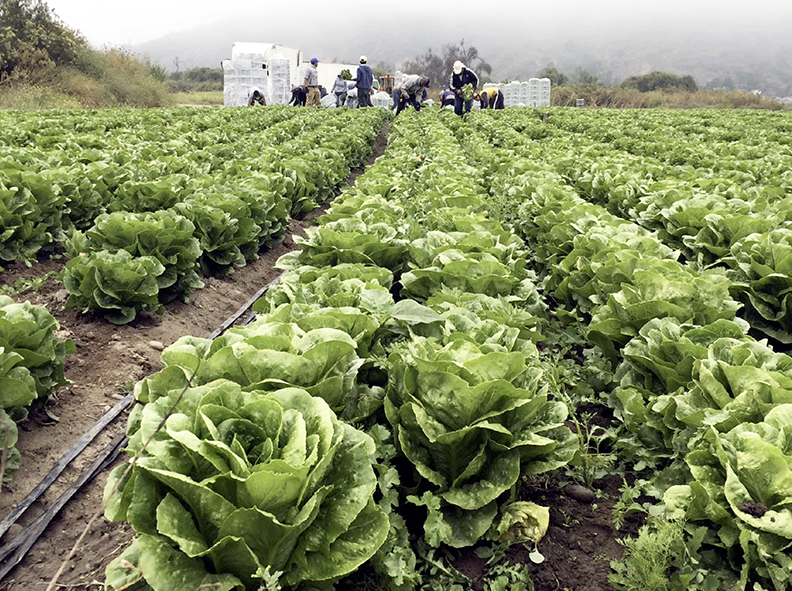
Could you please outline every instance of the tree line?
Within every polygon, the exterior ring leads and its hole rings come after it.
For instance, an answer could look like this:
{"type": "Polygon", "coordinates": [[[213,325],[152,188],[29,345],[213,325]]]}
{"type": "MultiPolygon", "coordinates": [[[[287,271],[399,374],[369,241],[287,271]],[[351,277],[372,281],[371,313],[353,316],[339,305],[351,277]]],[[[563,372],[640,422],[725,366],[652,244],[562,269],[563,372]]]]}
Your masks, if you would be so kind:
{"type": "MultiPolygon", "coordinates": [[[[460,60],[477,73],[482,83],[491,82],[492,67],[481,55],[476,47],[463,39],[459,42],[443,45],[439,51],[430,48],[425,52],[403,63],[403,71],[411,73],[420,73],[429,77],[435,85],[445,84],[450,77],[454,61],[460,60]]],[[[666,72],[655,71],[645,75],[630,76],[620,84],[621,88],[638,90],[640,92],[650,92],[656,90],[671,90],[698,91],[698,85],[691,75],[678,75],[666,72]]],[[[570,84],[589,85],[603,85],[598,76],[578,66],[571,74],[564,74],[551,64],[536,73],[536,77],[550,79],[554,87],[570,84]]]]}

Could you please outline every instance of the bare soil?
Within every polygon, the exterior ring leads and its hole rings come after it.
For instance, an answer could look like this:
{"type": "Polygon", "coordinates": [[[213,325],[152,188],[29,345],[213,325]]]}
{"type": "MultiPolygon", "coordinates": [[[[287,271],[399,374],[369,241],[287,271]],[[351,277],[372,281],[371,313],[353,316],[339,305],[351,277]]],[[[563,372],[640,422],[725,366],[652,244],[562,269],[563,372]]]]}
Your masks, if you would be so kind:
{"type": "MultiPolygon", "coordinates": [[[[164,315],[140,319],[129,325],[116,326],[97,317],[63,309],[68,294],[54,277],[47,279],[37,291],[26,293],[16,298],[45,306],[61,324],[60,336],[73,339],[78,351],[66,358],[66,377],[72,383],[51,396],[48,409],[61,420],[54,422],[43,412],[33,413],[20,427],[20,438],[17,446],[22,455],[22,466],[0,498],[0,514],[5,515],[43,479],[57,460],[140,379],[161,368],[160,359],[161,347],[170,345],[182,335],[207,336],[263,286],[280,274],[273,266],[279,257],[295,247],[290,236],[305,227],[309,220],[291,222],[288,238],[255,261],[227,276],[204,278],[205,287],[192,293],[189,303],[177,302],[167,305],[164,315]]],[[[0,589],[44,589],[63,561],[90,518],[99,509],[106,474],[102,474],[70,502],[33,547],[19,567],[0,585],[0,589]]],[[[59,582],[68,585],[82,585],[88,590],[94,580],[102,580],[104,567],[131,539],[132,533],[128,527],[99,520],[94,526],[59,582]]],[[[74,461],[18,524],[23,527],[52,502],[80,475],[111,440],[125,429],[127,411],[106,428],[92,445],[74,461]]],[[[18,279],[39,277],[52,270],[59,271],[64,261],[46,260],[30,268],[20,267],[9,268],[0,279],[0,283],[12,284],[18,279]]],[[[14,526],[4,538],[5,543],[22,528],[14,526]]]]}

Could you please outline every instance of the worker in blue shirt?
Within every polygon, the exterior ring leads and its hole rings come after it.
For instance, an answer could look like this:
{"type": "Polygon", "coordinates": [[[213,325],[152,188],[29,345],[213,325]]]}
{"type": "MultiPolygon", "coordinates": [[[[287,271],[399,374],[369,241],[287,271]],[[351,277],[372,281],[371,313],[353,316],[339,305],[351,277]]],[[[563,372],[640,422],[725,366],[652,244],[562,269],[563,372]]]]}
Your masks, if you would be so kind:
{"type": "Polygon", "coordinates": [[[373,73],[371,69],[367,64],[367,56],[361,55],[359,59],[360,66],[357,68],[355,80],[358,91],[357,104],[358,107],[365,107],[372,106],[370,98],[371,90],[373,83],[373,73]]]}
{"type": "Polygon", "coordinates": [[[454,92],[449,89],[447,85],[443,85],[442,89],[439,95],[440,103],[441,101],[441,107],[451,106],[453,107],[455,103],[455,96],[454,92]]]}

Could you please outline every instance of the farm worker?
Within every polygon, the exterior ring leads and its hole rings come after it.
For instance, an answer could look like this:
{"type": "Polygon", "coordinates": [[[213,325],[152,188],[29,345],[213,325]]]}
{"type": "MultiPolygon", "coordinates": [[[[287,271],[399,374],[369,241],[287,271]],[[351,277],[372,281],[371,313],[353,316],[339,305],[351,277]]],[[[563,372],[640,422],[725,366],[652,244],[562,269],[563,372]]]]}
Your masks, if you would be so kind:
{"type": "Polygon", "coordinates": [[[339,72],[333,86],[332,91],[336,98],[336,107],[342,107],[347,99],[347,95],[348,89],[346,80],[342,78],[342,74],[339,72]]]}
{"type": "Polygon", "coordinates": [[[367,64],[367,56],[361,55],[359,59],[360,66],[357,69],[355,80],[358,91],[358,107],[367,107],[372,106],[370,98],[371,90],[373,82],[373,73],[371,69],[367,64]]]}
{"type": "Polygon", "coordinates": [[[478,78],[475,73],[468,69],[463,62],[456,60],[453,65],[453,73],[451,79],[451,88],[455,94],[454,110],[456,115],[463,115],[463,106],[465,113],[469,113],[472,107],[473,98],[478,84],[478,78]]]}
{"type": "Polygon", "coordinates": [[[480,101],[480,105],[482,109],[504,109],[504,96],[501,90],[495,87],[491,87],[482,90],[478,97],[480,101]]]}
{"type": "Polygon", "coordinates": [[[266,105],[266,101],[264,96],[261,90],[257,87],[251,87],[248,97],[248,106],[261,105],[266,105]]]}
{"type": "Polygon", "coordinates": [[[442,89],[439,96],[441,108],[449,106],[453,107],[455,103],[455,96],[454,92],[449,89],[447,85],[443,85],[442,89]]]}
{"type": "Polygon", "coordinates": [[[318,81],[318,72],[316,67],[319,62],[317,58],[313,57],[310,61],[310,65],[307,67],[304,80],[304,85],[307,89],[306,102],[306,106],[321,106],[321,99],[318,81]]]}
{"type": "Polygon", "coordinates": [[[300,85],[292,88],[292,97],[288,104],[294,104],[294,106],[305,106],[306,102],[307,89],[304,86],[300,85]]]}
{"type": "Polygon", "coordinates": [[[430,83],[430,79],[426,76],[412,75],[404,76],[401,86],[394,89],[394,98],[398,106],[396,112],[397,115],[406,107],[408,103],[413,105],[416,110],[420,110],[421,106],[420,102],[423,101],[425,89],[429,87],[430,83]],[[420,92],[421,99],[418,98],[420,92]]]}
{"type": "Polygon", "coordinates": [[[347,106],[350,108],[356,108],[358,99],[358,89],[354,86],[354,82],[348,82],[347,106]]]}

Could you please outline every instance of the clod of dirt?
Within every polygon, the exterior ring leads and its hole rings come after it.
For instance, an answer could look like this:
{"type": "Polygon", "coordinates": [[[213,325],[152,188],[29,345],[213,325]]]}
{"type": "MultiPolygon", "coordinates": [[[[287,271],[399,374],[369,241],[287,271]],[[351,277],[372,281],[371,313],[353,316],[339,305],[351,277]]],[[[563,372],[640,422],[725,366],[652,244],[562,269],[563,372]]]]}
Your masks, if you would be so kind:
{"type": "Polygon", "coordinates": [[[581,503],[589,504],[594,502],[596,498],[594,491],[581,485],[575,484],[570,484],[562,489],[565,495],[572,499],[581,503]]]}
{"type": "Polygon", "coordinates": [[[11,525],[2,539],[4,543],[10,542],[12,540],[23,531],[24,527],[17,523],[11,525]]]}
{"type": "Polygon", "coordinates": [[[744,501],[739,507],[740,511],[747,514],[751,515],[757,518],[761,518],[768,510],[766,506],[762,503],[758,503],[750,501],[744,501]]]}
{"type": "Polygon", "coordinates": [[[155,350],[160,351],[164,350],[165,347],[163,343],[159,341],[153,340],[148,342],[148,346],[155,350]]]}

